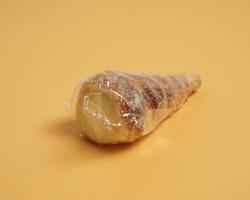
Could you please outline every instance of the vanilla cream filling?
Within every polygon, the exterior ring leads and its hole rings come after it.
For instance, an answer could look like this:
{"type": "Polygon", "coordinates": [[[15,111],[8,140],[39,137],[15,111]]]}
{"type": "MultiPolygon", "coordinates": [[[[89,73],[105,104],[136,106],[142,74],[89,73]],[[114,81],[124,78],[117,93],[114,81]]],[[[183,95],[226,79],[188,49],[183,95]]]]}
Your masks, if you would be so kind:
{"type": "Polygon", "coordinates": [[[109,143],[119,143],[128,140],[128,130],[122,121],[121,114],[117,111],[117,107],[112,99],[107,95],[101,92],[92,92],[87,94],[82,98],[82,102],[78,103],[78,111],[77,111],[80,123],[81,129],[88,138],[94,141],[102,144],[109,143]]]}

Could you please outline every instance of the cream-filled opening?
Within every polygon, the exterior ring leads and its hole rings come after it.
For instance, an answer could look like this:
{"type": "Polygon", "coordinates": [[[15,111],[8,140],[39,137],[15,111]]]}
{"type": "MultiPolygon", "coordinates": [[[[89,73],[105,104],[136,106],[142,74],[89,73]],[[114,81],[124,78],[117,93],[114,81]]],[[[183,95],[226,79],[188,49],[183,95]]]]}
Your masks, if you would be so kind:
{"type": "Polygon", "coordinates": [[[87,94],[81,98],[81,102],[79,102],[78,106],[78,120],[80,121],[81,129],[86,136],[90,139],[99,143],[117,143],[127,139],[128,131],[125,127],[122,122],[121,116],[117,107],[114,100],[104,93],[100,92],[92,93],[94,92],[87,94]]]}

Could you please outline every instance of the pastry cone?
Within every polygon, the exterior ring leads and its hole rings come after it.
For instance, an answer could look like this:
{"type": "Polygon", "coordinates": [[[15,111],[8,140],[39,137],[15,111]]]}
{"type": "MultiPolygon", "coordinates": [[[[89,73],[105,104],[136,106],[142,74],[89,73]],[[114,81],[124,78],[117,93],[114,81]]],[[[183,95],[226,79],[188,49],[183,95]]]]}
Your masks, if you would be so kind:
{"type": "Polygon", "coordinates": [[[80,84],[77,89],[74,103],[76,119],[80,126],[81,131],[87,138],[96,143],[101,144],[107,144],[128,143],[132,142],[149,133],[157,127],[161,121],[168,117],[181,107],[190,95],[197,90],[201,83],[201,79],[197,75],[177,74],[159,74],[133,73],[127,73],[110,71],[106,71],[90,78],[80,84]]]}

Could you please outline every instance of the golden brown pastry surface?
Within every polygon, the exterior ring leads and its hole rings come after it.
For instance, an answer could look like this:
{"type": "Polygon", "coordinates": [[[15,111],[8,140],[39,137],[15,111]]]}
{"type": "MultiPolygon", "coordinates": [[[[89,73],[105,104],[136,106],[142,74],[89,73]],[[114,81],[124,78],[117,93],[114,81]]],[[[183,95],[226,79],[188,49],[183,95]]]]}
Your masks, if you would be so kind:
{"type": "Polygon", "coordinates": [[[190,95],[197,90],[201,83],[200,79],[197,75],[177,74],[158,74],[136,73],[130,73],[106,71],[89,78],[80,85],[76,95],[75,110],[76,118],[80,125],[83,134],[89,139],[100,144],[111,144],[132,142],[154,130],[159,123],[180,108],[190,95]]]}

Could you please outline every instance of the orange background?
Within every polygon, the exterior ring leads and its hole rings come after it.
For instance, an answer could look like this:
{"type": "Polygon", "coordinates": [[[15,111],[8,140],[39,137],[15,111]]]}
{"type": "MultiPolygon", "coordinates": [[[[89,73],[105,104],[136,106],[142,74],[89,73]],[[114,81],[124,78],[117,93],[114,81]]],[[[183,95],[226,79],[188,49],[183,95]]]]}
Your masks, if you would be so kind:
{"type": "Polygon", "coordinates": [[[0,5],[0,103],[1,109],[0,122],[0,199],[5,200],[19,199],[32,200],[56,199],[61,200],[75,199],[98,200],[114,199],[125,200],[131,199],[158,200],[174,199],[221,200],[250,199],[250,121],[250,93],[250,2],[241,0],[227,1],[218,0],[208,1],[162,1],[132,0],[122,1],[108,0],[61,1],[1,0],[0,5]],[[149,136],[130,146],[100,148],[81,139],[76,134],[70,113],[64,107],[64,102],[70,94],[73,86],[78,80],[106,69],[114,69],[123,71],[172,72],[196,73],[201,75],[203,84],[199,91],[191,97],[184,107],[149,136]]]}

